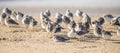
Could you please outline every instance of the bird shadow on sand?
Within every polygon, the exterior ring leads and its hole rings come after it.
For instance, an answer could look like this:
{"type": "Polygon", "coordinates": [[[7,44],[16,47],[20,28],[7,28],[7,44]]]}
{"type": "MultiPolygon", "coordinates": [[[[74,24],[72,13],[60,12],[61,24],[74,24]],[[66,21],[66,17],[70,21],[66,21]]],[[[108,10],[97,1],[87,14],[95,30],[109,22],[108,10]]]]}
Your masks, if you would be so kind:
{"type": "Polygon", "coordinates": [[[84,37],[80,39],[77,40],[81,42],[85,42],[96,43],[100,43],[95,41],[102,39],[98,37],[95,37],[91,34],[87,34],[85,35],[84,36],[84,37]]]}
{"type": "Polygon", "coordinates": [[[72,41],[67,41],[64,43],[75,43],[72,41]]]}
{"type": "Polygon", "coordinates": [[[93,34],[88,33],[90,34],[88,34],[80,35],[79,37],[75,38],[70,38],[70,40],[65,42],[68,43],[73,43],[75,41],[83,42],[96,43],[100,43],[96,41],[102,39],[98,37],[94,37],[93,34]]]}
{"type": "Polygon", "coordinates": [[[109,31],[112,33],[117,33],[114,31],[109,31]]]}
{"type": "Polygon", "coordinates": [[[7,41],[11,42],[16,41],[17,42],[22,41],[26,41],[24,39],[20,38],[12,38],[2,37],[1,36],[0,41],[7,41]]]}
{"type": "Polygon", "coordinates": [[[120,44],[120,40],[119,42],[113,42],[111,43],[120,44]]]}
{"type": "Polygon", "coordinates": [[[120,40],[108,40],[115,44],[120,44],[120,40]]]}
{"type": "Polygon", "coordinates": [[[97,48],[97,46],[81,46],[83,47],[78,47],[82,49],[87,48],[97,48]]]}

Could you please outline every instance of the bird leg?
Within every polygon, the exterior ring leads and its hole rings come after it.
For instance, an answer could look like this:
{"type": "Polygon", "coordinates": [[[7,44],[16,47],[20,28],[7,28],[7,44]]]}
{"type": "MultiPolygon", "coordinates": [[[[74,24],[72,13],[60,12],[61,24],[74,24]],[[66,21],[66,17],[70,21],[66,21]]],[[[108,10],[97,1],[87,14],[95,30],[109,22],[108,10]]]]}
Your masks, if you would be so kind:
{"type": "Polygon", "coordinates": [[[49,37],[50,32],[48,32],[47,35],[49,37]]]}
{"type": "Polygon", "coordinates": [[[52,32],[48,32],[48,37],[51,38],[52,38],[52,32]]]}
{"type": "Polygon", "coordinates": [[[53,33],[51,31],[50,33],[50,37],[48,38],[52,38],[53,33]]]}

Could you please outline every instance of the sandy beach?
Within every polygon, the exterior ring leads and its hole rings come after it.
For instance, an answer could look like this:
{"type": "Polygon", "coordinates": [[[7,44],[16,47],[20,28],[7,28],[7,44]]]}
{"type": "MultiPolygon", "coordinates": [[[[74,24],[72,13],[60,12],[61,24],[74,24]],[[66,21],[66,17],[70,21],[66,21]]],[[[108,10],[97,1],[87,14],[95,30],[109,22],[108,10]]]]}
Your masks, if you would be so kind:
{"type": "MultiPolygon", "coordinates": [[[[92,21],[97,19],[105,14],[111,14],[114,16],[120,16],[120,9],[118,3],[119,5],[119,0],[118,2],[114,1],[113,2],[108,0],[105,0],[105,2],[102,2],[103,0],[93,2],[86,0],[83,3],[82,0],[77,1],[71,0],[72,1],[66,0],[64,3],[64,0],[60,1],[52,0],[54,1],[44,0],[46,1],[42,0],[38,1],[39,0],[32,1],[34,0],[27,1],[21,0],[23,1],[10,1],[4,0],[6,1],[1,0],[3,1],[0,1],[0,13],[1,13],[3,9],[7,7],[12,10],[15,11],[24,13],[25,15],[29,15],[33,16],[38,23],[38,25],[32,31],[30,28],[26,29],[23,25],[19,25],[18,27],[8,27],[4,25],[0,24],[0,53],[120,53],[120,37],[118,36],[117,35],[117,27],[116,29],[113,25],[112,27],[109,22],[105,21],[104,26],[103,24],[103,29],[110,31],[112,34],[113,35],[111,40],[105,40],[101,38],[95,38],[90,36],[93,35],[93,29],[92,25],[90,28],[90,32],[84,35],[87,35],[87,37],[83,37],[79,39],[71,39],[65,42],[54,42],[52,38],[50,38],[51,35],[41,28],[40,23],[40,12],[42,12],[48,9],[52,12],[50,19],[53,21],[55,21],[55,14],[56,12],[60,12],[60,13],[64,14],[67,9],[71,9],[69,10],[74,14],[74,18],[75,22],[79,22],[80,21],[78,17],[75,16],[75,13],[77,9],[79,9],[84,12],[85,12],[91,17],[92,21]],[[88,5],[88,4],[92,4],[93,5],[88,5]],[[61,4],[62,2],[62,6],[61,4]],[[90,2],[92,3],[89,3],[90,2]],[[102,6],[104,7],[101,7],[102,6]],[[106,7],[107,6],[109,7],[106,7]],[[104,8],[105,7],[107,8],[104,8]]],[[[64,23],[60,24],[65,28],[60,33],[67,36],[67,32],[69,31],[64,23]]]]}
{"type": "MultiPolygon", "coordinates": [[[[16,28],[14,27],[8,28],[10,27],[5,26],[0,24],[0,53],[119,53],[120,51],[120,37],[116,36],[116,29],[113,25],[112,27],[108,22],[105,23],[103,27],[107,30],[111,31],[113,36],[114,37],[110,40],[106,40],[97,38],[88,38],[82,37],[84,38],[81,38],[85,40],[77,39],[71,39],[65,42],[55,42],[50,38],[49,37],[48,33],[42,29],[41,28],[39,25],[40,23],[39,15],[37,15],[30,13],[30,15],[31,15],[38,21],[38,25],[34,30],[34,31],[27,29],[24,27],[20,25],[20,26],[16,28]]],[[[61,31],[63,32],[59,32],[61,33],[65,35],[66,35],[66,34],[68,30],[66,27],[65,29],[61,31]]],[[[91,16],[92,20],[94,20],[100,17],[98,16],[91,16]]],[[[91,31],[87,34],[92,35],[93,35],[92,27],[91,26],[91,31]]],[[[78,17],[74,17],[74,21],[75,19],[77,23],[78,21],[78,17]]],[[[29,14],[28,12],[22,10],[18,10],[20,11],[25,13],[25,12],[29,14]]],[[[52,20],[54,21],[54,16],[52,16],[51,19],[52,20]]],[[[61,25],[65,27],[65,24],[63,24],[61,25]]]]}

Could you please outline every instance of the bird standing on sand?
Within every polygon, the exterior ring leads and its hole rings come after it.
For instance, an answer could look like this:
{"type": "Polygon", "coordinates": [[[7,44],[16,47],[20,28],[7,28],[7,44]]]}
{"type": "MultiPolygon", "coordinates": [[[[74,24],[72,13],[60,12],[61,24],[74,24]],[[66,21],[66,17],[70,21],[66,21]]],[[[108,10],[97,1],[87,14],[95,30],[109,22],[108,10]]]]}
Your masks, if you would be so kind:
{"type": "Polygon", "coordinates": [[[54,34],[53,36],[53,40],[56,42],[64,42],[70,39],[69,37],[60,35],[58,34],[54,34]]]}
{"type": "Polygon", "coordinates": [[[73,13],[69,11],[71,10],[68,9],[67,8],[66,13],[65,15],[69,17],[73,18],[73,13]]]}
{"type": "Polygon", "coordinates": [[[58,24],[57,24],[53,30],[52,32],[55,33],[61,32],[61,29],[65,29],[63,27],[58,24]]]}
{"type": "Polygon", "coordinates": [[[51,14],[50,10],[46,10],[44,13],[45,16],[50,17],[51,15],[51,14]]]}
{"type": "Polygon", "coordinates": [[[22,21],[22,24],[25,25],[26,28],[28,28],[30,23],[31,19],[33,19],[33,17],[28,15],[25,15],[22,21]]]}
{"type": "Polygon", "coordinates": [[[84,22],[82,23],[83,27],[83,31],[85,32],[89,32],[90,30],[90,26],[89,22],[84,22]]]}
{"type": "Polygon", "coordinates": [[[75,21],[72,21],[68,24],[67,25],[68,29],[71,29],[76,27],[76,25],[75,21]]]}
{"type": "Polygon", "coordinates": [[[110,24],[116,26],[120,26],[120,16],[118,17],[116,17],[111,20],[110,24]]]}
{"type": "Polygon", "coordinates": [[[98,21],[100,26],[102,26],[105,22],[105,21],[103,17],[101,17],[96,21],[98,21]]]}
{"type": "Polygon", "coordinates": [[[92,22],[93,29],[93,33],[95,36],[96,37],[102,37],[102,31],[101,27],[97,24],[95,23],[97,22],[92,22]]]}
{"type": "Polygon", "coordinates": [[[62,23],[62,14],[60,13],[56,13],[55,19],[56,18],[55,22],[59,24],[62,23]]]}
{"type": "Polygon", "coordinates": [[[41,12],[40,15],[41,26],[44,30],[45,29],[48,22],[51,21],[48,17],[49,16],[44,15],[44,12],[41,12]]]}
{"type": "Polygon", "coordinates": [[[108,31],[102,30],[102,37],[107,40],[112,38],[112,34],[108,31]]]}
{"type": "Polygon", "coordinates": [[[65,16],[66,16],[71,20],[73,21],[73,13],[69,11],[71,10],[67,9],[65,16]]]}
{"type": "Polygon", "coordinates": [[[18,25],[18,23],[17,23],[12,19],[8,16],[9,17],[5,18],[5,25],[9,27],[14,27],[18,25]]]}
{"type": "Polygon", "coordinates": [[[114,17],[114,16],[110,14],[107,14],[103,15],[103,18],[107,21],[111,21],[114,17]]]}
{"type": "Polygon", "coordinates": [[[56,32],[61,32],[61,29],[63,29],[60,25],[54,22],[48,22],[46,26],[46,31],[49,32],[58,33],[56,32]]]}
{"type": "Polygon", "coordinates": [[[3,11],[3,13],[5,13],[10,16],[12,13],[12,11],[10,9],[6,8],[4,8],[3,11]]]}
{"type": "Polygon", "coordinates": [[[82,21],[83,23],[87,23],[85,22],[89,23],[90,26],[91,24],[91,20],[90,16],[89,16],[85,13],[83,13],[82,16],[83,16],[82,21]]]}
{"type": "Polygon", "coordinates": [[[42,23],[43,19],[48,18],[48,16],[44,15],[44,12],[41,12],[40,15],[40,20],[42,23]]]}
{"type": "Polygon", "coordinates": [[[17,12],[13,11],[12,10],[11,18],[16,21],[17,21],[16,16],[17,16],[17,12]]]}
{"type": "Polygon", "coordinates": [[[120,36],[120,27],[118,27],[117,32],[117,36],[120,36]]]}
{"type": "Polygon", "coordinates": [[[76,38],[78,35],[74,28],[72,28],[67,34],[68,37],[72,38],[76,38]]]}
{"type": "Polygon", "coordinates": [[[53,33],[54,34],[62,31],[60,30],[63,29],[60,25],[54,22],[48,22],[45,29],[48,33],[48,36],[49,34],[51,38],[51,34],[53,37],[53,33]]]}
{"type": "Polygon", "coordinates": [[[24,18],[24,14],[20,12],[17,12],[16,19],[17,21],[21,23],[23,18],[24,18]]]}
{"type": "Polygon", "coordinates": [[[79,19],[79,21],[81,21],[83,16],[82,17],[83,12],[81,11],[79,10],[81,9],[77,9],[76,11],[76,15],[79,19]]]}
{"type": "Polygon", "coordinates": [[[81,12],[79,8],[77,11],[76,9],[76,15],[77,17],[82,18],[83,11],[82,13],[82,10],[81,12]]]}
{"type": "Polygon", "coordinates": [[[62,19],[63,21],[66,25],[70,23],[71,22],[70,18],[64,15],[63,14],[62,19]]]}
{"type": "Polygon", "coordinates": [[[12,12],[10,9],[6,8],[4,8],[1,14],[0,23],[4,25],[5,23],[5,19],[7,16],[11,16],[12,12]]]}
{"type": "Polygon", "coordinates": [[[29,26],[32,27],[33,30],[34,28],[37,24],[37,21],[35,19],[31,19],[30,22],[29,26]]]}
{"type": "Polygon", "coordinates": [[[51,23],[53,22],[48,22],[46,26],[46,30],[47,32],[51,32],[55,26],[56,24],[51,23]]]}
{"type": "Polygon", "coordinates": [[[5,13],[1,13],[0,22],[0,23],[4,25],[5,23],[5,19],[7,16],[7,14],[5,13]]]}
{"type": "Polygon", "coordinates": [[[75,31],[80,32],[78,31],[82,31],[84,27],[83,28],[82,22],[78,22],[80,23],[76,23],[75,31]]]}

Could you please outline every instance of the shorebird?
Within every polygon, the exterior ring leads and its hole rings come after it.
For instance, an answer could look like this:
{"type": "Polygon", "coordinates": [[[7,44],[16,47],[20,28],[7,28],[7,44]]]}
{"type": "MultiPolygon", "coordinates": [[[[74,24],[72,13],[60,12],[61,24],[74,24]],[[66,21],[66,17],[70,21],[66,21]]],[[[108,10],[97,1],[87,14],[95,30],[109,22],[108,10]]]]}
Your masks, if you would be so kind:
{"type": "Polygon", "coordinates": [[[68,24],[67,25],[68,29],[71,29],[76,27],[76,25],[75,21],[72,21],[68,24]]]}
{"type": "Polygon", "coordinates": [[[106,21],[110,21],[115,17],[113,15],[109,14],[105,14],[104,16],[103,14],[103,19],[104,17],[106,21]]]}
{"type": "Polygon", "coordinates": [[[9,27],[14,27],[18,25],[20,25],[8,16],[9,17],[5,18],[5,25],[9,27]]]}
{"type": "Polygon", "coordinates": [[[102,30],[102,37],[107,40],[112,38],[112,34],[108,31],[102,30]]]}
{"type": "Polygon", "coordinates": [[[46,30],[47,32],[51,32],[56,33],[61,31],[61,29],[63,29],[60,25],[55,22],[48,22],[46,26],[46,30]]]}
{"type": "Polygon", "coordinates": [[[48,17],[49,16],[44,15],[44,12],[41,12],[40,15],[41,26],[44,30],[45,29],[48,22],[51,21],[48,17]]]}
{"type": "Polygon", "coordinates": [[[83,28],[84,33],[85,32],[89,32],[90,30],[90,26],[89,22],[84,22],[83,24],[82,22],[83,28]]]}
{"type": "Polygon", "coordinates": [[[40,19],[42,22],[44,18],[48,18],[48,16],[44,15],[44,12],[41,12],[40,15],[40,19]]]}
{"type": "Polygon", "coordinates": [[[61,34],[54,34],[53,36],[53,40],[56,42],[64,42],[70,39],[69,37],[60,35],[61,34]]]}
{"type": "Polygon", "coordinates": [[[76,23],[75,31],[77,31],[78,32],[83,30],[84,26],[83,27],[82,22],[78,22],[80,23],[76,23]]]}
{"type": "Polygon", "coordinates": [[[50,10],[46,10],[44,13],[45,16],[50,17],[51,15],[51,14],[50,10]]]}
{"type": "Polygon", "coordinates": [[[82,10],[81,12],[79,8],[77,11],[76,9],[76,15],[77,17],[82,18],[83,11],[82,13],[82,10]]]}
{"type": "MultiPolygon", "coordinates": [[[[61,32],[61,29],[65,29],[63,28],[58,24],[54,22],[48,22],[45,29],[48,33],[48,35],[51,35],[53,36],[54,32],[55,33],[61,32]]],[[[50,36],[50,37],[51,37],[52,36],[50,36]]]]}
{"type": "Polygon", "coordinates": [[[1,13],[0,22],[0,23],[4,25],[5,23],[5,19],[7,16],[7,14],[5,13],[1,13]]]}
{"type": "Polygon", "coordinates": [[[67,34],[68,37],[72,38],[76,38],[78,35],[74,28],[72,28],[67,34]]]}
{"type": "Polygon", "coordinates": [[[53,30],[52,32],[55,33],[61,32],[61,29],[65,29],[63,27],[58,24],[57,24],[53,30]]]}
{"type": "Polygon", "coordinates": [[[57,23],[49,22],[48,22],[46,26],[46,31],[49,32],[53,32],[51,31],[55,28],[56,24],[57,23]]]}
{"type": "Polygon", "coordinates": [[[120,26],[120,18],[118,18],[118,24],[119,22],[118,26],[120,26]]]}
{"type": "Polygon", "coordinates": [[[44,30],[45,29],[47,24],[49,24],[47,23],[52,21],[48,18],[44,18],[42,22],[41,20],[41,26],[44,30]]]}
{"type": "Polygon", "coordinates": [[[96,37],[102,37],[102,28],[97,24],[95,23],[97,22],[92,22],[93,29],[93,33],[95,36],[96,37]]]}
{"type": "Polygon", "coordinates": [[[91,24],[91,20],[90,16],[89,16],[85,13],[83,13],[82,16],[83,16],[82,21],[84,23],[89,23],[90,26],[91,24]]]}
{"type": "Polygon", "coordinates": [[[97,20],[93,20],[95,21],[92,21],[92,26],[96,26],[94,25],[99,26],[101,27],[101,26],[97,20]]]}
{"type": "Polygon", "coordinates": [[[89,32],[91,23],[91,20],[90,15],[89,17],[86,13],[82,13],[82,18],[83,16],[82,21],[82,25],[84,26],[84,30],[85,32],[89,32]]]}
{"type": "Polygon", "coordinates": [[[35,25],[36,26],[37,25],[37,21],[35,19],[31,19],[30,22],[29,26],[32,27],[33,30],[35,25]]]}
{"type": "Polygon", "coordinates": [[[16,19],[17,21],[21,23],[23,18],[24,18],[24,14],[20,12],[17,12],[16,19]]]}
{"type": "Polygon", "coordinates": [[[110,24],[116,26],[120,26],[120,16],[118,17],[116,17],[111,20],[110,24]]]}
{"type": "Polygon", "coordinates": [[[120,27],[118,27],[117,32],[117,36],[120,36],[120,27]]]}
{"type": "Polygon", "coordinates": [[[33,19],[33,17],[28,15],[25,15],[23,19],[22,20],[22,24],[25,25],[26,28],[28,28],[30,23],[31,19],[33,19]]]}
{"type": "Polygon", "coordinates": [[[98,21],[100,26],[102,26],[103,25],[105,21],[103,17],[101,17],[96,21],[98,21]]]}
{"type": "Polygon", "coordinates": [[[59,24],[62,23],[62,14],[60,13],[56,13],[56,17],[55,15],[56,21],[55,22],[59,24]]]}
{"type": "Polygon", "coordinates": [[[12,10],[11,18],[16,21],[17,21],[16,16],[17,16],[17,12],[13,11],[12,10]]]}
{"type": "Polygon", "coordinates": [[[70,23],[71,21],[72,20],[68,17],[64,15],[63,14],[62,19],[63,21],[66,25],[70,23]]]}
{"type": "Polygon", "coordinates": [[[66,15],[68,17],[73,18],[73,13],[69,11],[71,10],[67,9],[66,12],[65,16],[66,15]]]}
{"type": "Polygon", "coordinates": [[[85,23],[85,25],[82,24],[82,22],[80,22],[76,24],[75,31],[76,31],[78,35],[82,35],[88,33],[89,31],[87,30],[90,30],[85,27],[87,27],[85,23]]]}
{"type": "Polygon", "coordinates": [[[12,11],[10,9],[6,8],[4,8],[3,11],[3,13],[5,13],[10,16],[12,13],[12,11]]]}

